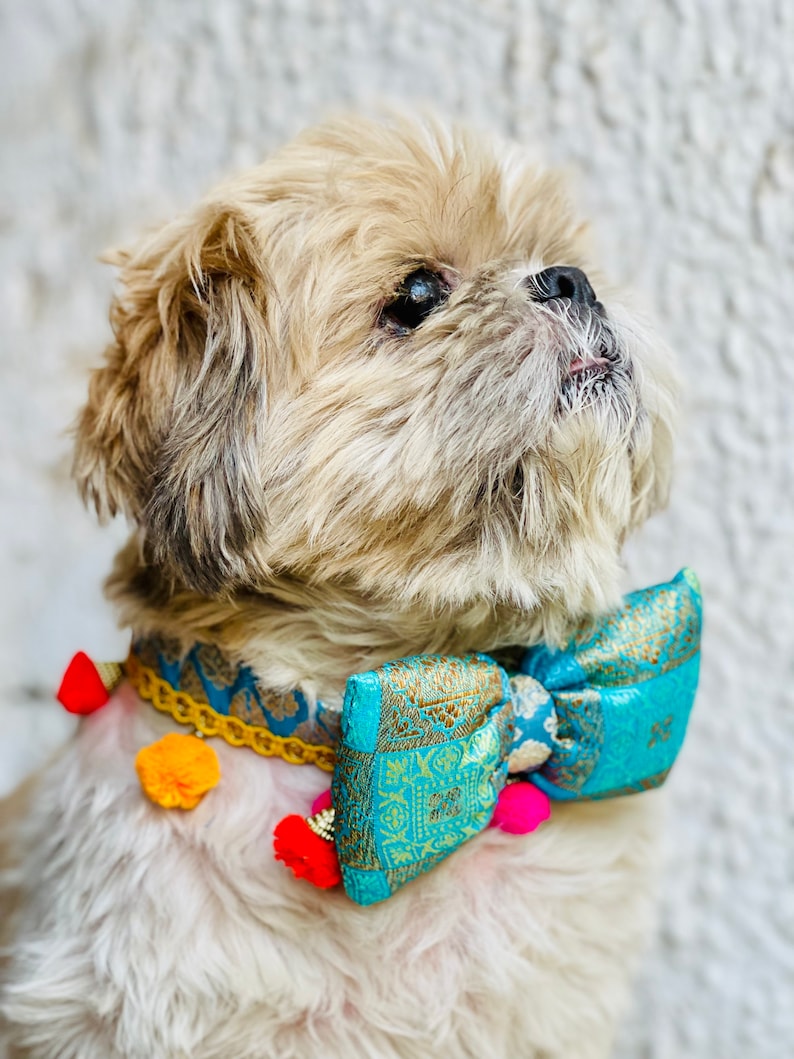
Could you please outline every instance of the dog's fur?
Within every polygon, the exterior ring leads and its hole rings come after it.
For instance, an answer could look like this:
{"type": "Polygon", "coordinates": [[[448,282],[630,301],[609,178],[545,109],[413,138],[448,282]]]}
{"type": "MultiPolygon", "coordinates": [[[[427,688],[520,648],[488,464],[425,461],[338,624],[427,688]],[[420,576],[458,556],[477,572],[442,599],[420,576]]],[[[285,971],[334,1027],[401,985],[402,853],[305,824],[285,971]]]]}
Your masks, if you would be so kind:
{"type": "MultiPolygon", "coordinates": [[[[111,312],[115,336],[78,426],[76,473],[84,494],[103,512],[125,511],[138,528],[108,583],[126,626],[212,642],[255,669],[263,685],[339,704],[348,674],[421,652],[493,651],[515,643],[561,642],[574,621],[617,601],[620,543],[666,497],[673,415],[670,356],[598,277],[558,179],[529,165],[519,151],[434,125],[349,120],[310,131],[253,172],[220,188],[195,211],[119,257],[122,287],[111,312]],[[561,263],[587,270],[607,313],[534,300],[524,278],[561,263]],[[396,327],[388,309],[406,275],[421,266],[438,273],[452,293],[415,331],[396,327]],[[568,376],[571,362],[609,349],[608,374],[568,376]]],[[[341,892],[319,892],[272,860],[272,826],[289,811],[305,812],[328,776],[220,744],[223,781],[193,812],[162,811],[144,800],[131,766],[135,751],[173,726],[124,685],[35,783],[26,813],[11,812],[4,854],[8,953],[2,1008],[14,1055],[45,1059],[253,1059],[307,1057],[509,1056],[588,1059],[607,1056],[631,966],[650,915],[656,795],[555,807],[551,822],[527,839],[488,831],[382,905],[359,909],[341,892]]]]}

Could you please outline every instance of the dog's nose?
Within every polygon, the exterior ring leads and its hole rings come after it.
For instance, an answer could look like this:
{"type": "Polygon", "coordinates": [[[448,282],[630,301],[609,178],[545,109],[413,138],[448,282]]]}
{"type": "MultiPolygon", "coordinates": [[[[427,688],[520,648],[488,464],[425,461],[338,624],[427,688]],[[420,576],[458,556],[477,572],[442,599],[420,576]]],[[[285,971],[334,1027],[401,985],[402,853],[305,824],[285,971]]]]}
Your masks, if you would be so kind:
{"type": "Polygon", "coordinates": [[[576,267],[566,266],[556,266],[545,269],[534,275],[527,277],[523,282],[530,292],[534,301],[545,302],[566,297],[575,303],[593,308],[596,304],[596,295],[585,273],[576,267]]]}

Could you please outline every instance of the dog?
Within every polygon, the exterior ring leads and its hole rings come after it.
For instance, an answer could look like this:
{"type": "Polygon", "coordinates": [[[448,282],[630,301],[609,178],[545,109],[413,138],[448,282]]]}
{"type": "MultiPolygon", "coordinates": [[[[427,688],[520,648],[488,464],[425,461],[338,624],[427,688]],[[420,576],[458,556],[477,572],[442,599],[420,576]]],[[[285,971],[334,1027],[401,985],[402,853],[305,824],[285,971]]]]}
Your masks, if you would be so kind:
{"type": "MultiPolygon", "coordinates": [[[[161,635],[182,646],[203,642],[254,671],[261,686],[339,711],[348,676],[412,654],[498,652],[513,645],[562,644],[576,623],[618,603],[622,543],[668,497],[676,392],[672,355],[595,268],[586,233],[556,175],[537,166],[517,147],[434,122],[349,118],[307,131],[259,167],[213,191],[196,209],[116,257],[121,283],[110,312],[114,335],[76,428],[75,475],[84,498],[104,516],[124,513],[135,528],[107,583],[121,620],[136,636],[161,635]]],[[[609,1054],[635,962],[652,919],[660,802],[656,793],[555,807],[551,821],[528,837],[488,829],[384,903],[362,909],[338,890],[321,890],[295,878],[273,858],[272,830],[285,813],[305,811],[329,780],[318,770],[215,741],[223,782],[192,811],[166,811],[144,798],[132,765],[138,748],[179,727],[124,683],[5,811],[3,830],[4,1034],[15,1059],[228,1059],[471,1056],[601,1059],[609,1054]]]]}

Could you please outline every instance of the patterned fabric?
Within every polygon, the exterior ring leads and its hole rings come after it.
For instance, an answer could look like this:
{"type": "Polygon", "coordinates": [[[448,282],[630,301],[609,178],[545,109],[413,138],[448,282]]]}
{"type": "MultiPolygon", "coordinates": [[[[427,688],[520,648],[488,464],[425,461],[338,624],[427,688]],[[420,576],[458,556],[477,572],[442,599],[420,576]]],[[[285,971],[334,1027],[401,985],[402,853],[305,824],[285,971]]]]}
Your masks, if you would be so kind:
{"type": "Polygon", "coordinates": [[[348,681],[342,717],[342,732],[332,790],[336,817],[336,842],[346,891],[352,899],[365,906],[385,898],[487,826],[507,775],[507,757],[512,735],[512,703],[507,675],[483,655],[461,657],[421,656],[390,663],[376,671],[353,676],[348,681]]]}
{"type": "MultiPolygon", "coordinates": [[[[335,839],[345,887],[351,899],[365,905],[383,900],[487,826],[509,771],[534,783],[554,799],[587,799],[611,797],[656,787],[663,782],[681,748],[697,684],[702,613],[700,590],[695,574],[685,568],[672,581],[631,594],[617,611],[581,626],[563,651],[534,647],[525,652],[517,673],[509,674],[487,656],[419,656],[391,662],[378,669],[349,677],[341,716],[320,702],[312,703],[298,690],[279,695],[261,688],[250,668],[232,663],[215,646],[198,643],[183,655],[176,643],[157,638],[140,639],[133,646],[132,658],[164,685],[207,705],[244,734],[302,740],[319,747],[336,748],[333,790],[335,839]]],[[[235,734],[235,745],[258,745],[235,734]]],[[[217,725],[203,729],[206,734],[224,734],[217,725]]]]}
{"type": "Polygon", "coordinates": [[[311,745],[334,748],[339,738],[339,711],[326,707],[322,702],[311,703],[299,689],[283,694],[262,688],[251,668],[231,661],[216,646],[205,643],[194,644],[187,653],[181,652],[179,644],[164,637],[150,636],[133,642],[132,654],[141,665],[154,672],[175,690],[185,692],[198,702],[207,704],[222,717],[236,717],[246,728],[264,728],[275,735],[284,738],[296,737],[311,745]]]}
{"type": "Polygon", "coordinates": [[[699,584],[692,570],[684,569],[672,581],[630,594],[620,609],[579,629],[564,652],[537,646],[526,653],[520,669],[548,690],[557,716],[557,731],[551,734],[549,758],[529,778],[554,799],[603,798],[659,786],[666,777],[682,745],[698,681],[702,606],[699,584]]]}
{"type": "Polygon", "coordinates": [[[510,676],[487,656],[417,656],[348,679],[333,787],[336,843],[346,892],[363,906],[385,899],[487,826],[509,767],[557,799],[603,798],[653,788],[663,782],[682,744],[697,685],[702,602],[695,574],[685,569],[671,582],[631,594],[619,610],[581,628],[562,652],[539,647],[526,651],[520,673],[510,676]]]}

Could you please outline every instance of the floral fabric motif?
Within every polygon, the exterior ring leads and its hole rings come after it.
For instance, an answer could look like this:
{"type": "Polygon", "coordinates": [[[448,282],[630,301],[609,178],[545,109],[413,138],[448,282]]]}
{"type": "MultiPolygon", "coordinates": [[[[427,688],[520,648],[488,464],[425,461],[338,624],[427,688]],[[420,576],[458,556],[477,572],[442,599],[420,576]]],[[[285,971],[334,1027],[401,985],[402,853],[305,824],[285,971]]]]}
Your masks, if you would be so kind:
{"type": "Polygon", "coordinates": [[[384,708],[389,711],[388,724],[382,729],[381,736],[391,749],[410,748],[420,738],[424,744],[432,745],[469,734],[482,720],[477,706],[483,701],[495,701],[503,696],[501,674],[491,661],[483,656],[470,655],[461,658],[446,656],[419,656],[388,663],[381,670],[384,708]]]}
{"type": "Polygon", "coordinates": [[[514,710],[514,725],[513,746],[509,761],[509,772],[514,773],[533,771],[541,766],[551,755],[558,728],[558,720],[553,697],[541,683],[529,675],[520,673],[510,677],[510,687],[514,710]]]}
{"type": "Polygon", "coordinates": [[[237,677],[237,668],[221,651],[216,645],[204,644],[198,644],[195,650],[203,672],[210,683],[217,689],[228,688],[234,685],[237,677]]]}

